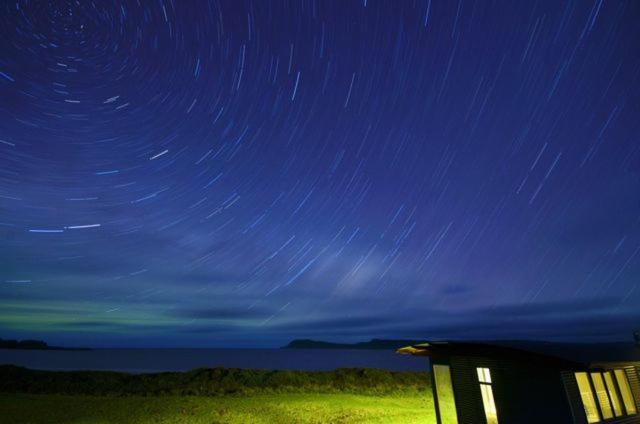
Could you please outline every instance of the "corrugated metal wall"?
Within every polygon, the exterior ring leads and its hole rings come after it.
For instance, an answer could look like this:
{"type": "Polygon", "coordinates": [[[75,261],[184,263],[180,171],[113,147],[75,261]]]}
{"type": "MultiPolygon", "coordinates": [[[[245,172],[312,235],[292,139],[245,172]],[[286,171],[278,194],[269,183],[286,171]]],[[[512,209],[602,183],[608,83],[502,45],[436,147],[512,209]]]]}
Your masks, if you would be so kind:
{"type": "Polygon", "coordinates": [[[572,414],[573,418],[572,422],[575,424],[581,424],[586,423],[586,416],[582,402],[578,386],[573,371],[564,371],[562,374],[562,378],[565,390],[572,414]]]}
{"type": "Polygon", "coordinates": [[[520,424],[533,423],[570,423],[572,418],[559,370],[533,366],[513,361],[473,357],[451,357],[450,362],[460,424],[480,424],[486,422],[479,385],[476,372],[476,367],[485,367],[490,369],[492,378],[492,388],[498,412],[498,423],[516,423],[520,424]]]}
{"type": "MultiPolygon", "coordinates": [[[[498,413],[499,424],[526,424],[530,423],[559,424],[569,423],[580,424],[586,423],[586,418],[579,391],[573,371],[565,371],[542,364],[505,359],[495,359],[470,356],[454,356],[450,357],[432,358],[434,363],[441,363],[450,365],[451,376],[454,390],[459,424],[482,424],[486,422],[476,367],[485,367],[491,369],[492,387],[498,413]]],[[[640,366],[625,368],[632,391],[640,412],[640,366]]],[[[634,415],[605,421],[612,424],[640,424],[640,413],[634,415]]],[[[621,368],[620,366],[603,364],[604,368],[621,368]]]]}
{"type": "MultiPolygon", "coordinates": [[[[640,371],[640,366],[636,367],[629,367],[625,368],[625,369],[638,410],[640,412],[640,379],[639,375],[640,371]]],[[[631,423],[635,424],[640,423],[640,413],[619,422],[622,423],[631,423]]]]}
{"type": "Polygon", "coordinates": [[[640,370],[640,366],[638,367],[628,367],[625,369],[634,397],[639,408],[640,408],[640,380],[639,376],[640,370]]]}
{"type": "MultiPolygon", "coordinates": [[[[464,357],[451,357],[451,371],[456,403],[459,424],[476,424],[485,422],[485,418],[482,403],[480,391],[477,381],[475,366],[480,366],[472,358],[464,357]]],[[[490,366],[496,365],[493,361],[490,366]]]]}
{"type": "MultiPolygon", "coordinates": [[[[572,412],[573,418],[572,422],[575,424],[582,424],[586,423],[586,416],[575,377],[573,371],[564,371],[562,376],[568,401],[572,412]]],[[[627,367],[625,369],[639,412],[640,410],[640,381],[639,377],[640,367],[627,367]]],[[[640,413],[632,416],[628,416],[606,421],[606,423],[617,424],[640,424],[640,413]]],[[[610,369],[621,368],[612,364],[610,369]]]]}

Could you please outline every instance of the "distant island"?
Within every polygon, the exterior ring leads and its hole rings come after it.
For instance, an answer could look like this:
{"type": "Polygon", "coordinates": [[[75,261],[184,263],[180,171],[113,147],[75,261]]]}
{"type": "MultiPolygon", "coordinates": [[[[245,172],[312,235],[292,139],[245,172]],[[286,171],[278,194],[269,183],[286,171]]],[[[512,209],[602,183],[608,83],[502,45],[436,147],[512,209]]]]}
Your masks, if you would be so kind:
{"type": "Polygon", "coordinates": [[[408,340],[397,340],[371,339],[370,341],[348,344],[350,343],[336,343],[306,339],[297,339],[282,347],[284,349],[359,349],[382,350],[391,350],[410,345],[422,343],[424,341],[408,340]]]}
{"type": "Polygon", "coordinates": [[[75,348],[65,347],[49,346],[46,342],[39,340],[18,340],[4,339],[0,338],[0,349],[9,349],[32,350],[72,350],[76,351],[79,350],[91,350],[88,348],[75,348]]]}

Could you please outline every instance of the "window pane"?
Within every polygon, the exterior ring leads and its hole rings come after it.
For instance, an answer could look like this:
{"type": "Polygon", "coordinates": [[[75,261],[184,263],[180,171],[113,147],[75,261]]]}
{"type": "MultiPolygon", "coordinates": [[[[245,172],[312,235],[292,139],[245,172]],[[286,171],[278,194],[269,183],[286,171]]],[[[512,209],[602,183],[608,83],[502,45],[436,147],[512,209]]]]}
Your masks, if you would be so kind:
{"type": "Polygon", "coordinates": [[[489,368],[477,368],[478,381],[480,382],[487,383],[491,383],[491,377],[489,368]]]}
{"type": "Polygon", "coordinates": [[[613,408],[616,417],[623,415],[622,408],[618,394],[610,371],[603,373],[604,378],[605,382],[613,408]]]}
{"type": "Polygon", "coordinates": [[[596,405],[595,400],[589,381],[587,374],[584,372],[576,372],[575,375],[576,379],[579,389],[581,397],[588,423],[596,423],[600,421],[599,414],[596,405]]]}
{"type": "Polygon", "coordinates": [[[493,395],[492,388],[490,384],[480,384],[480,386],[486,419],[488,424],[498,424],[497,413],[496,407],[493,395]]]}
{"type": "Polygon", "coordinates": [[[603,417],[605,419],[613,418],[613,414],[612,410],[603,381],[602,374],[599,372],[592,372],[591,376],[593,384],[603,417]]]}
{"type": "Polygon", "coordinates": [[[634,414],[637,412],[635,404],[627,378],[626,371],[619,369],[613,371],[614,372],[627,414],[630,415],[634,414]]]}
{"type": "Polygon", "coordinates": [[[436,393],[440,416],[441,424],[458,424],[454,393],[452,385],[450,370],[449,366],[445,365],[440,365],[434,364],[433,369],[436,388],[436,393]]]}

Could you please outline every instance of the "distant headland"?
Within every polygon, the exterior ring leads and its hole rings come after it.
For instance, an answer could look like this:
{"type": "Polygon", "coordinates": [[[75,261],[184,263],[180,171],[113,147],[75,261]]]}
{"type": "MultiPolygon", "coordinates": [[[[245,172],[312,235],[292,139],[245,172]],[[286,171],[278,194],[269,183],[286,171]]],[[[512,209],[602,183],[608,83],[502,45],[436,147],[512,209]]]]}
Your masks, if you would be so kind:
{"type": "Polygon", "coordinates": [[[0,338],[0,349],[9,349],[32,350],[71,350],[75,351],[82,350],[91,350],[88,348],[75,348],[67,347],[49,346],[46,342],[39,340],[16,340],[4,339],[0,338]]]}
{"type": "Polygon", "coordinates": [[[371,339],[370,341],[348,344],[350,343],[336,343],[306,339],[297,339],[292,341],[288,345],[281,347],[284,349],[354,349],[393,350],[404,346],[422,343],[422,341],[410,340],[397,340],[371,339]]]}

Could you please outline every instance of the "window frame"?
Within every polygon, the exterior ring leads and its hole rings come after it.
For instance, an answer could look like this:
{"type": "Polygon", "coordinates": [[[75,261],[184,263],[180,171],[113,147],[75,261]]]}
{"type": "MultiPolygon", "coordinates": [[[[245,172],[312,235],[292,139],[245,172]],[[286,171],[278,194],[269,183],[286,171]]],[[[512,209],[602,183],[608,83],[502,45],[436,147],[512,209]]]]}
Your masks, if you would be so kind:
{"type": "Polygon", "coordinates": [[[486,422],[489,422],[487,407],[484,394],[483,389],[489,394],[491,399],[492,408],[495,412],[495,423],[499,424],[500,420],[498,415],[497,406],[493,389],[493,378],[491,374],[491,369],[488,367],[476,367],[476,377],[481,396],[482,404],[486,422]]]}
{"type": "Polygon", "coordinates": [[[625,412],[624,416],[633,416],[638,415],[639,411],[638,405],[634,396],[633,390],[629,381],[629,377],[627,373],[627,368],[614,368],[610,370],[614,376],[615,384],[619,391],[622,404],[625,412]],[[627,403],[620,387],[619,379],[616,371],[619,371],[622,375],[626,383],[626,388],[629,392],[631,402],[635,411],[629,412],[628,408],[627,403]]]}
{"type": "Polygon", "coordinates": [[[440,424],[446,424],[443,418],[443,412],[441,406],[440,390],[437,389],[439,385],[436,376],[436,367],[446,368],[446,372],[448,376],[451,391],[453,406],[454,417],[449,417],[454,419],[455,424],[458,424],[458,413],[456,399],[455,389],[453,384],[453,380],[451,372],[451,364],[443,362],[435,362],[431,364],[432,383],[433,387],[432,391],[437,423],[440,424]]]}
{"type": "Polygon", "coordinates": [[[585,419],[587,423],[598,423],[603,421],[602,413],[592,380],[591,379],[589,371],[574,371],[573,374],[574,379],[578,388],[578,392],[582,406],[582,411],[583,409],[585,415],[585,419]],[[584,374],[586,382],[589,387],[589,391],[594,404],[597,417],[597,421],[589,421],[587,410],[582,394],[582,390],[580,388],[580,384],[577,377],[578,374],[584,374]]]}
{"type": "MultiPolygon", "coordinates": [[[[596,423],[605,422],[611,422],[619,419],[638,415],[638,407],[629,383],[629,378],[625,367],[620,368],[597,368],[578,371],[573,371],[573,376],[574,380],[578,385],[577,374],[585,374],[591,394],[592,399],[593,399],[597,410],[599,421],[596,423]],[[612,416],[606,419],[603,412],[600,396],[598,394],[594,381],[594,375],[597,375],[602,382],[612,416]],[[635,411],[629,411],[620,384],[618,375],[616,371],[620,372],[626,383],[626,388],[631,391],[631,398],[635,411]],[[619,407],[621,411],[620,415],[616,414],[612,396],[616,396],[619,407]],[[612,387],[608,384],[605,375],[610,375],[612,387]]],[[[581,392],[579,392],[579,396],[583,409],[586,413],[584,402],[581,392]]]]}
{"type": "Polygon", "coordinates": [[[626,416],[626,408],[624,405],[620,390],[620,389],[617,383],[616,378],[612,370],[603,370],[602,375],[607,391],[614,416],[614,418],[618,418],[626,416]],[[612,385],[613,393],[610,389],[609,384],[607,381],[607,377],[608,375],[612,385]],[[619,408],[620,414],[616,412],[616,401],[619,408]],[[614,403],[614,397],[615,395],[615,402],[614,403]]]}
{"type": "Polygon", "coordinates": [[[591,382],[591,386],[596,400],[599,407],[601,421],[607,421],[616,418],[614,413],[612,404],[609,392],[605,382],[604,375],[602,370],[591,370],[587,373],[591,382]],[[605,395],[605,399],[601,398],[601,397],[596,389],[596,384],[594,381],[594,375],[598,377],[600,381],[599,382],[605,395]],[[606,417],[602,406],[608,406],[608,410],[607,412],[611,416],[606,417]],[[606,400],[607,405],[603,405],[603,400],[606,400]]]}

